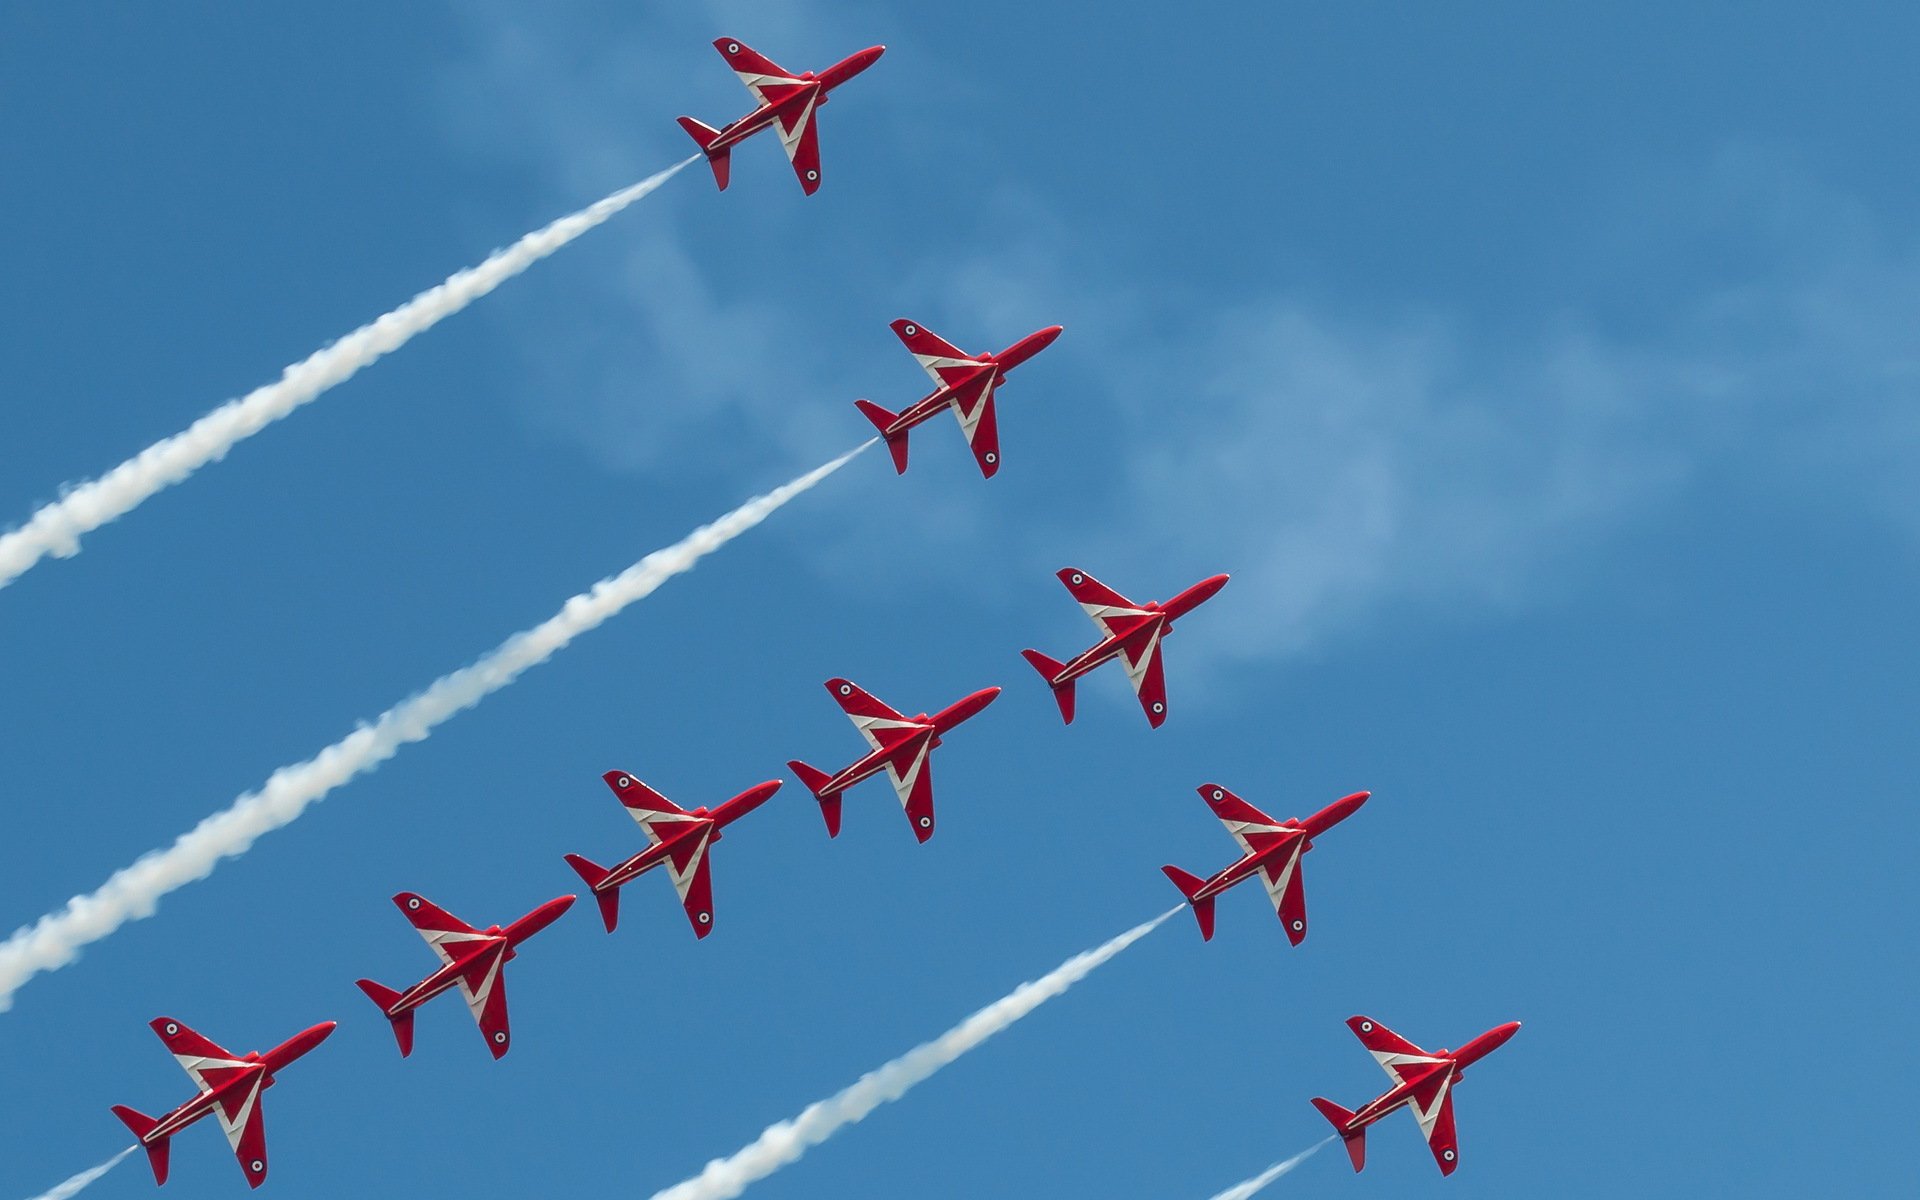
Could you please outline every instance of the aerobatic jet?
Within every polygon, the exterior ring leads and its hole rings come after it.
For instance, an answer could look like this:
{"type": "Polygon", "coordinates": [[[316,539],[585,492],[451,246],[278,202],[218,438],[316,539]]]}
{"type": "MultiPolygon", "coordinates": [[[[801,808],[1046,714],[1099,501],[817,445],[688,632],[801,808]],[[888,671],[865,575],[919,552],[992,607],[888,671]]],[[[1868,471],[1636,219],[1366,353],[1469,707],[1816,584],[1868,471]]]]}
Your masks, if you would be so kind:
{"type": "Polygon", "coordinates": [[[872,46],[848,57],[819,73],[792,74],[737,40],[723,37],[713,43],[752,95],[758,107],[745,116],[717,130],[690,117],[682,116],[677,122],[693,138],[707,158],[719,188],[725,191],[729,181],[731,148],[748,137],[768,127],[774,128],[806,195],[813,195],[820,186],[821,168],[817,134],[816,110],[827,102],[832,91],[876,62],[886,50],[884,46],[872,46]]]}
{"type": "Polygon", "coordinates": [[[1310,1101],[1341,1135],[1356,1173],[1364,1167],[1366,1129],[1403,1105],[1411,1110],[1444,1177],[1457,1168],[1458,1153],[1451,1091],[1468,1067],[1509,1040],[1520,1027],[1520,1022],[1508,1022],[1478,1036],[1457,1051],[1424,1051],[1366,1016],[1353,1016],[1346,1022],[1394,1082],[1389,1090],[1354,1112],[1319,1097],[1310,1101]]]}
{"type": "Polygon", "coordinates": [[[1307,818],[1277,821],[1218,784],[1204,784],[1197,790],[1243,851],[1242,858],[1205,880],[1171,865],[1161,868],[1186,898],[1194,912],[1204,940],[1210,940],[1214,931],[1214,902],[1219,893],[1258,875],[1274,905],[1289,941],[1296,946],[1305,939],[1307,927],[1301,860],[1316,838],[1358,810],[1371,793],[1361,792],[1346,796],[1307,818]]]}
{"type": "Polygon", "coordinates": [[[1161,640],[1173,630],[1175,621],[1215,595],[1230,579],[1225,573],[1204,579],[1164,603],[1135,604],[1082,571],[1069,566],[1056,574],[1104,635],[1092,648],[1063,664],[1033,649],[1024,650],[1022,654],[1052,688],[1064,721],[1070,725],[1074,716],[1074,682],[1110,659],[1119,658],[1152,728],[1158,728],[1166,719],[1167,705],[1161,655],[1161,640]]]}
{"type": "Polygon", "coordinates": [[[626,772],[611,771],[602,776],[652,844],[646,849],[609,870],[575,853],[564,857],[591,889],[609,933],[617,925],[619,888],[644,873],[664,863],[697,937],[704,938],[711,932],[713,915],[708,853],[710,845],[721,839],[723,828],[761,805],[783,785],[778,780],[761,783],[712,809],[684,810],[626,772]]]}
{"type": "Polygon", "coordinates": [[[913,320],[898,319],[890,326],[933,381],[935,390],[897,414],[864,399],[854,403],[884,437],[898,474],[906,471],[908,460],[908,434],[914,427],[951,408],[985,478],[991,478],[1001,466],[994,394],[1009,372],[1050,345],[1064,329],[1056,324],[1031,334],[996,354],[967,355],[913,320]]]}
{"type": "Polygon", "coordinates": [[[260,1094],[275,1082],[276,1073],[314,1048],[332,1034],[336,1023],[329,1021],[311,1027],[265,1053],[232,1054],[173,1018],[159,1017],[149,1023],[199,1090],[197,1096],[157,1119],[125,1106],[113,1106],[112,1111],[130,1129],[147,1154],[158,1184],[167,1183],[171,1136],[209,1114],[216,1116],[251,1187],[256,1188],[265,1180],[268,1169],[260,1094]]]}
{"type": "Polygon", "coordinates": [[[519,944],[548,926],[571,907],[576,898],[570,895],[551,900],[505,927],[494,925],[479,931],[415,893],[401,892],[392,899],[444,965],[423,980],[401,992],[364,978],[356,984],[381,1010],[391,1024],[402,1057],[411,1055],[415,1009],[450,988],[458,988],[497,1061],[509,1050],[510,1036],[503,966],[515,957],[519,944]]]}
{"type": "Polygon", "coordinates": [[[837,836],[840,829],[842,792],[883,770],[897,794],[918,841],[924,844],[933,834],[935,826],[929,756],[941,744],[943,736],[987,707],[1001,691],[996,687],[979,690],[934,715],[904,716],[845,679],[829,679],[825,686],[872,748],[871,752],[833,776],[795,759],[787,765],[818,800],[830,837],[837,836]]]}

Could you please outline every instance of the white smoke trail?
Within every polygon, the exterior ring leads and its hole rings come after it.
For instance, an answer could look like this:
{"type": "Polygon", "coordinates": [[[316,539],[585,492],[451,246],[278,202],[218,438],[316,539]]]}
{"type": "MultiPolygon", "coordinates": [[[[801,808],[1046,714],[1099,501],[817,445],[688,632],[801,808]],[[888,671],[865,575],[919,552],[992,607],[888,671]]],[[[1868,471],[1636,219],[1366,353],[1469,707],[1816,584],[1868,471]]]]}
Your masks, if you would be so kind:
{"type": "Polygon", "coordinates": [[[81,1172],[34,1198],[34,1200],[68,1200],[110,1171],[135,1150],[138,1146],[128,1146],[112,1158],[96,1166],[81,1172]]]}
{"type": "Polygon", "coordinates": [[[1329,1137],[1297,1154],[1272,1166],[1258,1175],[1216,1194],[1211,1200],[1247,1200],[1268,1185],[1288,1173],[1335,1139],[1329,1137]]]}
{"type": "Polygon", "coordinates": [[[919,1083],[1067,989],[1184,908],[1184,904],[1072,958],[1041,978],[1022,984],[1010,994],[973,1014],[945,1033],[874,1070],[830,1098],[812,1104],[795,1117],[769,1126],[759,1137],[727,1158],[711,1160],[698,1175],[655,1193],[651,1200],[732,1200],[753,1183],[798,1160],[810,1147],[821,1144],[846,1125],[858,1122],[883,1103],[898,1100],[919,1083]]]}
{"type": "Polygon", "coordinates": [[[243,854],[260,836],[290,823],[336,788],[380,765],[406,744],[423,740],[439,725],[511,683],[523,673],[657,589],[815,485],[873,444],[872,439],[846,454],[746,504],[567,601],[558,614],[539,625],[516,634],[472,664],[445,676],[304,762],[277,770],[260,790],[243,794],[228,809],[208,817],[166,849],[153,852],[111,876],[100,888],[16,931],[0,947],[0,1012],[10,1007],[15,992],[34,976],[72,963],[82,947],[108,936],[127,922],[153,915],[161,896],[211,873],[221,860],[243,854]]]}
{"type": "Polygon", "coordinates": [[[224,457],[234,445],[289,414],[481,297],[652,192],[700,156],[696,155],[534,232],[333,343],[285,369],[280,378],[208,413],[182,432],[154,444],[99,478],[66,488],[60,499],[39,509],[23,526],[0,536],[0,588],[4,588],[49,554],[65,558],[78,553],[80,537],[126,514],[157,492],[184,480],[201,467],[224,457]]]}

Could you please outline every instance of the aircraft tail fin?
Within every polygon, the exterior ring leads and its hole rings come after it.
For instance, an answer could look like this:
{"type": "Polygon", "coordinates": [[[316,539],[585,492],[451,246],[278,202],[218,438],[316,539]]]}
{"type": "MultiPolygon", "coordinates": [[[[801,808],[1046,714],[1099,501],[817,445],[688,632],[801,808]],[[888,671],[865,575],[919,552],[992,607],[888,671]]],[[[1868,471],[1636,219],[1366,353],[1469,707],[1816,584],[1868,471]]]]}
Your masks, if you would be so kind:
{"type": "Polygon", "coordinates": [[[907,468],[909,444],[907,434],[903,432],[890,436],[887,431],[897,419],[898,415],[870,401],[862,399],[855,401],[856,406],[877,429],[885,440],[898,474],[903,474],[907,468]]]}
{"type": "Polygon", "coordinates": [[[1064,668],[1063,664],[1035,650],[1022,650],[1022,655],[1042,676],[1052,689],[1065,724],[1071,724],[1074,717],[1074,682],[1054,683],[1064,668]]]}
{"type": "Polygon", "coordinates": [[[111,1111],[122,1121],[141,1143],[148,1156],[157,1184],[165,1184],[168,1175],[170,1140],[165,1137],[149,1144],[145,1139],[158,1124],[157,1120],[127,1106],[115,1105],[111,1111]]]}
{"type": "Polygon", "coordinates": [[[711,144],[720,136],[720,132],[690,117],[681,116],[677,119],[679,124],[698,145],[706,155],[715,177],[718,189],[723,191],[728,187],[730,170],[730,148],[724,148],[716,153],[710,149],[711,144]]]}
{"type": "Polygon", "coordinates": [[[788,767],[802,782],[815,797],[819,804],[830,837],[837,837],[841,824],[842,793],[836,792],[829,793],[824,790],[832,778],[828,774],[799,760],[788,761],[788,767]]]}
{"type": "Polygon", "coordinates": [[[600,888],[610,874],[608,870],[577,854],[566,854],[565,860],[592,890],[600,911],[606,930],[611,933],[616,929],[618,915],[619,888],[608,888],[604,891],[600,888]]]}
{"type": "Polygon", "coordinates": [[[368,979],[357,980],[357,985],[364,994],[378,1006],[390,1022],[402,1057],[409,1056],[412,1048],[414,1011],[410,1009],[397,1013],[393,1010],[401,998],[401,993],[368,979]]]}
{"type": "Polygon", "coordinates": [[[1315,1097],[1310,1101],[1316,1108],[1335,1128],[1341,1137],[1346,1148],[1355,1171],[1362,1171],[1365,1163],[1365,1126],[1349,1131],[1349,1126],[1356,1114],[1324,1098],[1315,1097]]]}
{"type": "Polygon", "coordinates": [[[1214,897],[1210,896],[1203,899],[1195,899],[1196,893],[1205,885],[1203,880],[1171,864],[1162,868],[1164,874],[1179,889],[1194,911],[1204,941],[1210,940],[1214,932],[1215,916],[1214,897]]]}

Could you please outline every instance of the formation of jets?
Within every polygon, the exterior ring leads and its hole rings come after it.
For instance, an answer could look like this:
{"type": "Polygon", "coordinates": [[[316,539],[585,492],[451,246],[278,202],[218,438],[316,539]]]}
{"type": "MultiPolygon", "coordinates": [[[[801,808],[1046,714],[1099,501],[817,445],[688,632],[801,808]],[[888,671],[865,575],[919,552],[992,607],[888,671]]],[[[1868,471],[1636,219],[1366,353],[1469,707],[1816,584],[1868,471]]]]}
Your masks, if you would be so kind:
{"type": "MultiPolygon", "coordinates": [[[[413,892],[392,899],[439,960],[438,969],[402,991],[362,978],[357,985],[390,1023],[402,1058],[411,1055],[415,1011],[442,992],[459,991],[495,1060],[511,1047],[503,969],[524,942],[567,913],[577,897],[559,896],[506,925],[477,929],[413,892]]],[[[221,1125],[252,1188],[266,1179],[267,1163],[260,1099],[280,1071],[327,1039],[335,1024],[317,1024],[264,1053],[236,1056],[171,1017],[150,1023],[199,1090],[193,1098],[157,1119],[121,1105],[112,1109],[145,1149],[158,1183],[168,1180],[170,1137],[211,1113],[221,1125]]],[[[602,777],[640,829],[648,846],[610,868],[574,853],[564,859],[587,885],[609,934],[617,928],[621,888],[663,865],[697,938],[709,936],[715,920],[709,851],[732,823],[757,809],[783,787],[777,779],[758,784],[713,807],[683,808],[626,771],[609,771],[602,777]]],[[[796,759],[786,765],[818,802],[830,838],[840,834],[843,794],[870,777],[886,775],[919,843],[936,831],[930,756],[955,729],[993,704],[1001,688],[983,687],[933,714],[906,716],[844,678],[825,685],[869,746],[867,753],[833,774],[796,759]]],[[[1175,624],[1221,591],[1229,576],[1211,575],[1162,602],[1135,603],[1076,567],[1056,574],[1098,628],[1099,641],[1064,663],[1032,649],[1021,652],[1050,688],[1065,724],[1074,722],[1076,681],[1110,660],[1119,660],[1152,729],[1161,727],[1168,714],[1161,646],[1175,624]]],[[[1215,935],[1215,899],[1236,884],[1259,878],[1291,944],[1300,945],[1308,932],[1301,861],[1317,839],[1358,811],[1370,793],[1350,794],[1304,819],[1276,820],[1218,784],[1203,784],[1198,792],[1240,847],[1240,858],[1204,880],[1172,865],[1162,868],[1193,910],[1204,941],[1215,935]]],[[[967,355],[916,321],[900,319],[891,328],[933,381],[934,390],[896,413],[864,399],[855,403],[887,444],[897,472],[905,473],[910,430],[952,409],[984,478],[993,478],[1001,465],[995,394],[1009,373],[1055,341],[1063,327],[1040,328],[998,353],[967,355]]],[[[721,189],[728,187],[732,147],[763,129],[774,129],[807,195],[821,185],[816,113],[835,89],[878,61],[885,47],[869,47],[819,72],[794,75],[733,38],[713,43],[755,99],[755,110],[718,130],[685,116],[678,122],[700,146],[721,189]]],[[[1411,1109],[1443,1175],[1458,1166],[1451,1091],[1467,1068],[1511,1038],[1519,1023],[1498,1026],[1456,1050],[1424,1051],[1369,1018],[1356,1016],[1347,1022],[1392,1079],[1391,1089],[1353,1112],[1319,1097],[1311,1102],[1335,1126],[1357,1171],[1364,1166],[1366,1129],[1400,1107],[1411,1109]]]]}

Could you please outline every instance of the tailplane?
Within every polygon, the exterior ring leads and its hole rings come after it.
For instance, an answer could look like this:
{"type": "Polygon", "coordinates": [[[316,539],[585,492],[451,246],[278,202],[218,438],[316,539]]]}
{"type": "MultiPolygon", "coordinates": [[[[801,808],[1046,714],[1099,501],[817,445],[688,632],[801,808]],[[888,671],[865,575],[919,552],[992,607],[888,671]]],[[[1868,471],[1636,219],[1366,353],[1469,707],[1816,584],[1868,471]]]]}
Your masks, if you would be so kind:
{"type": "Polygon", "coordinates": [[[855,401],[856,406],[877,429],[885,440],[898,474],[904,474],[907,467],[909,446],[906,432],[889,435],[888,431],[897,419],[898,415],[870,401],[862,399],[855,401]]]}
{"type": "Polygon", "coordinates": [[[611,933],[616,929],[618,915],[619,888],[608,888],[604,891],[600,888],[610,874],[608,870],[579,855],[567,853],[565,860],[587,884],[592,891],[601,913],[606,930],[611,933]]]}
{"type": "Polygon", "coordinates": [[[1203,880],[1175,866],[1167,865],[1162,868],[1163,872],[1181,892],[1193,910],[1204,941],[1210,941],[1214,933],[1215,919],[1215,896],[1196,900],[1195,895],[1205,885],[1203,880]]]}
{"type": "Polygon", "coordinates": [[[1035,650],[1022,650],[1022,655],[1043,677],[1052,689],[1065,724],[1071,724],[1074,717],[1074,682],[1070,680],[1063,683],[1055,683],[1056,678],[1065,670],[1064,665],[1035,650]]]}
{"type": "Polygon", "coordinates": [[[368,979],[357,980],[357,985],[364,994],[377,1005],[390,1021],[402,1057],[409,1056],[412,1048],[414,1011],[410,1009],[395,1013],[395,1008],[401,998],[401,993],[368,979]]]}
{"type": "Polygon", "coordinates": [[[693,139],[707,157],[714,174],[719,190],[723,191],[728,187],[730,168],[730,146],[714,153],[709,147],[720,136],[720,132],[692,118],[683,116],[678,119],[678,123],[693,139]]]}
{"type": "Polygon", "coordinates": [[[1346,1148],[1355,1171],[1362,1171],[1365,1163],[1365,1126],[1350,1130],[1349,1126],[1356,1114],[1324,1098],[1315,1097],[1310,1101],[1316,1108],[1335,1128],[1341,1137],[1346,1148]]]}
{"type": "Polygon", "coordinates": [[[789,768],[817,799],[830,837],[837,837],[841,824],[842,793],[837,792],[829,793],[823,790],[832,778],[828,774],[801,761],[794,760],[787,763],[789,768]]]}
{"type": "Polygon", "coordinates": [[[158,1124],[157,1120],[127,1106],[117,1105],[112,1107],[112,1112],[122,1121],[141,1143],[148,1156],[157,1184],[165,1184],[168,1176],[170,1141],[166,1137],[148,1144],[145,1139],[158,1124]]]}

